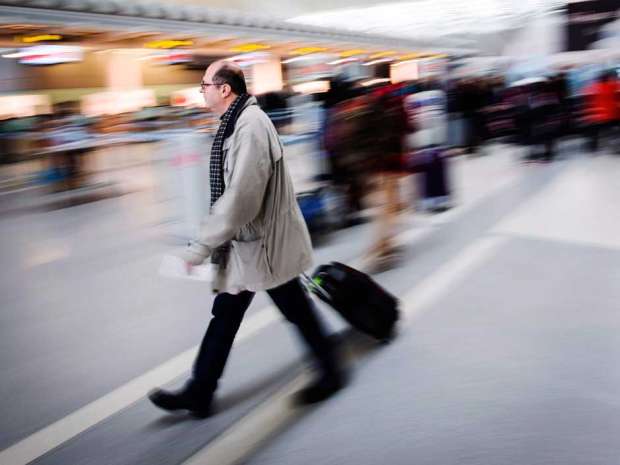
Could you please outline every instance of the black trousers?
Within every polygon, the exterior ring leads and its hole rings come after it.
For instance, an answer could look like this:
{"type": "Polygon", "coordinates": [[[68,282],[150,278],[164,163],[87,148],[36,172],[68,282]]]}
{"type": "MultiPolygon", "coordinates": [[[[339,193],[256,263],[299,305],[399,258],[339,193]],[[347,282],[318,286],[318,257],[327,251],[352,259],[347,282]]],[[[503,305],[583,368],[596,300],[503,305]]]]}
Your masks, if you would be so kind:
{"type": "Polygon", "coordinates": [[[466,141],[465,145],[468,153],[475,153],[484,140],[484,118],[478,111],[470,114],[465,115],[465,131],[466,141]]]}
{"type": "MultiPolygon", "coordinates": [[[[608,121],[610,122],[599,123],[595,123],[588,127],[587,131],[589,138],[589,142],[588,146],[591,151],[597,151],[599,147],[602,136],[605,135],[609,136],[612,132],[612,145],[617,144],[617,139],[618,125],[618,121],[608,121]]],[[[612,150],[617,154],[620,149],[616,146],[611,146],[612,150]]]]}
{"type": "Polygon", "coordinates": [[[533,160],[539,160],[552,161],[554,157],[554,148],[556,144],[555,137],[551,136],[540,138],[531,144],[531,150],[528,159],[533,160]],[[540,146],[544,147],[541,154],[540,146]]]}
{"type": "MultiPolygon", "coordinates": [[[[218,385],[218,381],[222,374],[236,335],[246,311],[254,296],[254,292],[245,291],[235,295],[222,292],[216,296],[212,310],[213,317],[204,336],[193,370],[193,376],[188,385],[188,389],[194,394],[203,398],[212,397],[218,385]]],[[[298,277],[280,286],[266,291],[272,300],[288,321],[295,325],[302,339],[310,350],[324,375],[336,374],[338,370],[334,349],[321,323],[310,299],[298,277]]]]}

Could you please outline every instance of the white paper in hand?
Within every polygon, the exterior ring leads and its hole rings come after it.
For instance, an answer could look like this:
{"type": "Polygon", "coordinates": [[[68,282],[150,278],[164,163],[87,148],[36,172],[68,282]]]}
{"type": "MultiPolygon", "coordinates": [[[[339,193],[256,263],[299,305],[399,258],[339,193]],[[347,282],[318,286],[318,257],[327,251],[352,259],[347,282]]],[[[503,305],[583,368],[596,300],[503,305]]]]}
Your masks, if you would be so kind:
{"type": "Polygon", "coordinates": [[[188,279],[201,281],[212,282],[215,276],[216,269],[216,265],[209,263],[196,266],[188,267],[185,261],[180,257],[172,255],[165,255],[163,258],[159,268],[159,274],[166,277],[188,279]]]}

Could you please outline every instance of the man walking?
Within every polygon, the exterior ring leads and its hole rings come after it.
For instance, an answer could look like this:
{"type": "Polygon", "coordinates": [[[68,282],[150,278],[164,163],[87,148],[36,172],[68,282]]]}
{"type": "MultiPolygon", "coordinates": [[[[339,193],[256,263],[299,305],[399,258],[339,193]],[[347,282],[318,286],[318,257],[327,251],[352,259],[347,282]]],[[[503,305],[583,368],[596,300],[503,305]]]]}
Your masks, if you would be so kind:
{"type": "Polygon", "coordinates": [[[255,98],[247,94],[244,76],[240,68],[226,61],[218,61],[208,67],[201,83],[201,90],[207,107],[220,117],[221,122],[211,149],[210,172],[211,212],[202,225],[200,236],[181,254],[188,267],[199,265],[208,258],[218,267],[212,290],[217,293],[212,310],[213,315],[203,340],[190,378],[182,390],[174,392],[157,389],[149,394],[149,399],[157,406],[165,410],[187,410],[198,416],[204,417],[210,415],[213,397],[242,319],[256,292],[265,290],[284,316],[294,325],[314,356],[320,372],[318,379],[298,393],[296,400],[302,404],[314,403],[325,399],[343,387],[344,379],[337,362],[336,354],[298,277],[312,262],[312,248],[308,232],[297,204],[291,180],[283,156],[283,149],[276,130],[266,114],[260,109],[255,98]]]}

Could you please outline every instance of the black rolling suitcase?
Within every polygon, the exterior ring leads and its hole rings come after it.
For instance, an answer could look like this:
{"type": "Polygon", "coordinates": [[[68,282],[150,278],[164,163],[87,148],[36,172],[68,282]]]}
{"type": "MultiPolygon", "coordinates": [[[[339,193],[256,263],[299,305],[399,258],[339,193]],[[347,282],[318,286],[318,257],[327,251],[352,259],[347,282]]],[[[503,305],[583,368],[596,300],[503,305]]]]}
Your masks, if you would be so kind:
{"type": "Polygon", "coordinates": [[[309,277],[304,274],[304,279],[309,290],[331,306],[356,329],[383,342],[391,341],[395,333],[395,324],[399,317],[398,300],[379,285],[366,274],[338,262],[331,262],[330,264],[322,265],[309,277]]]}

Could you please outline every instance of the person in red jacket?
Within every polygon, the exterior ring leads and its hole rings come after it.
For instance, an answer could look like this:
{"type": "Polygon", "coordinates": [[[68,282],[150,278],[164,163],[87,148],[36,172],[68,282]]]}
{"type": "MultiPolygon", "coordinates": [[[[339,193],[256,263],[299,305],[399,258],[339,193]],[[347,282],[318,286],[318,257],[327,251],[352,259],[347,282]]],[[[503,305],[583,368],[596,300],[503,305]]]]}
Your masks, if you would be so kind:
{"type": "Polygon", "coordinates": [[[590,140],[589,146],[592,151],[597,151],[601,134],[610,130],[617,129],[618,124],[620,117],[620,84],[614,70],[603,74],[599,80],[588,87],[585,92],[585,119],[589,126],[590,140]]]}

